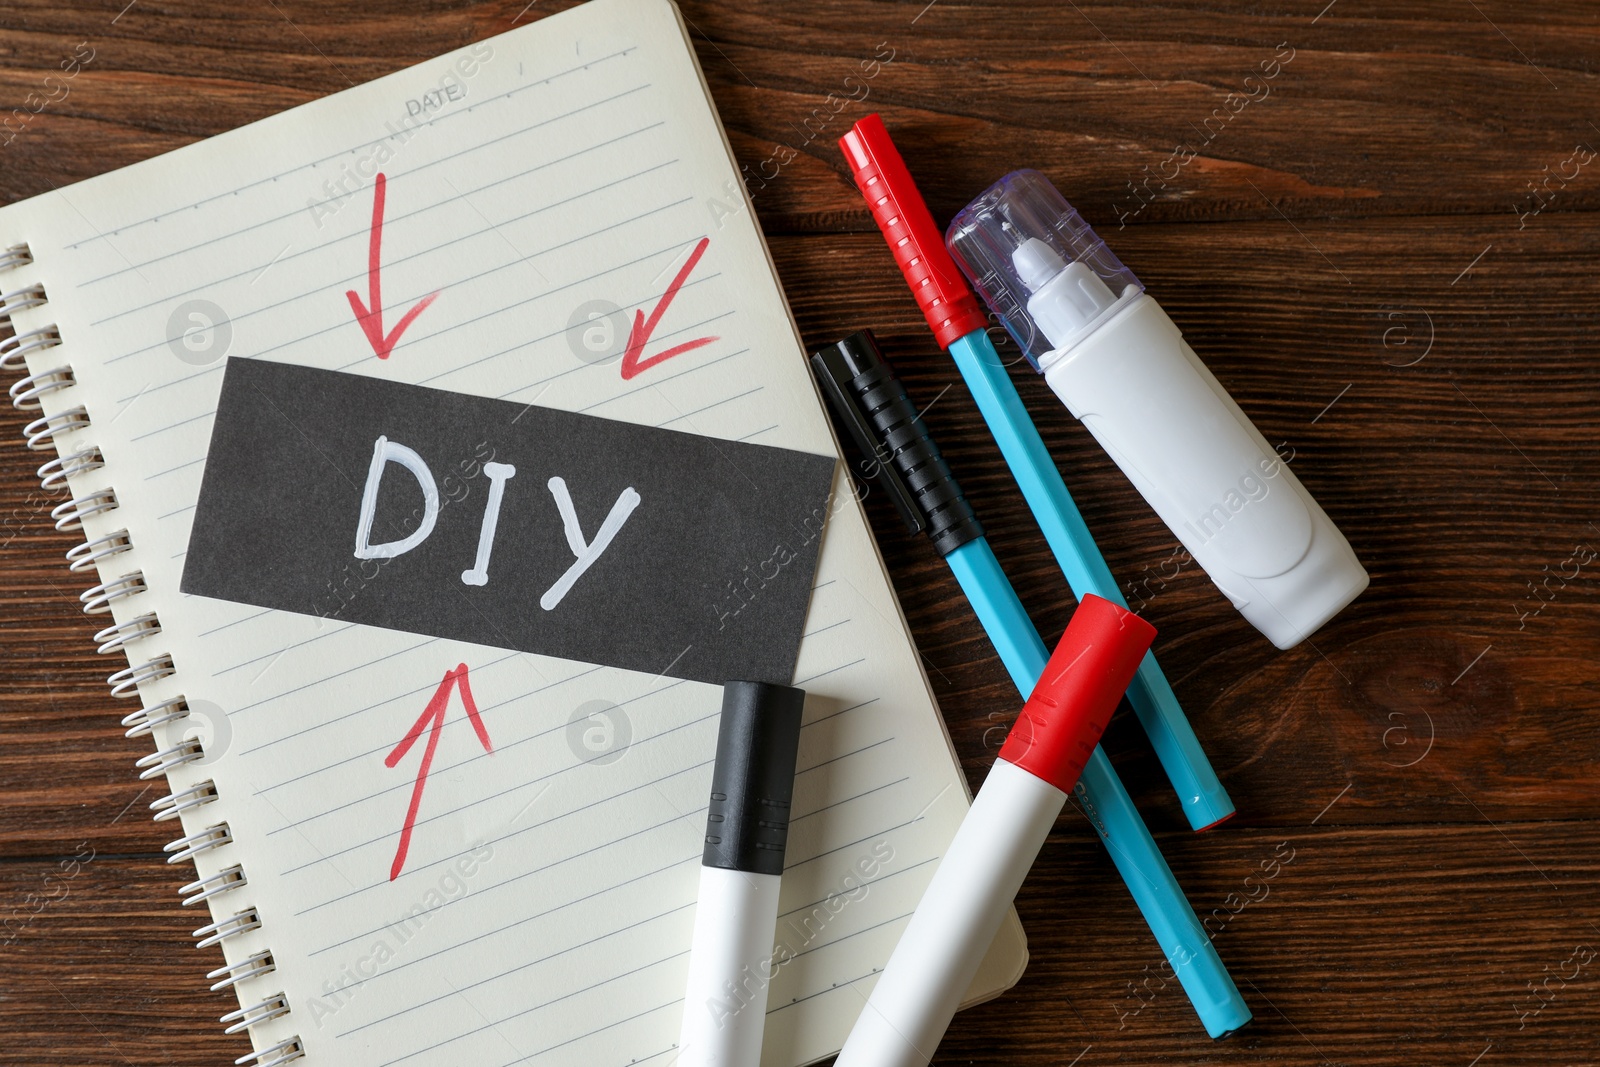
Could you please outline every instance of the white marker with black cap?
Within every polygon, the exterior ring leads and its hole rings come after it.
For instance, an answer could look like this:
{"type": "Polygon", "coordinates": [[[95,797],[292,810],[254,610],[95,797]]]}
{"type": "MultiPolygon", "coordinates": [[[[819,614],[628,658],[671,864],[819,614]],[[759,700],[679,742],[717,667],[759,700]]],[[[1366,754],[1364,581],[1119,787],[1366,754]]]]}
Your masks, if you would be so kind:
{"type": "Polygon", "coordinates": [[[805,691],[767,683],[738,681],[725,684],[677,1066],[682,1067],[755,1067],[759,1064],[769,985],[774,967],[774,939],[805,691]]]}

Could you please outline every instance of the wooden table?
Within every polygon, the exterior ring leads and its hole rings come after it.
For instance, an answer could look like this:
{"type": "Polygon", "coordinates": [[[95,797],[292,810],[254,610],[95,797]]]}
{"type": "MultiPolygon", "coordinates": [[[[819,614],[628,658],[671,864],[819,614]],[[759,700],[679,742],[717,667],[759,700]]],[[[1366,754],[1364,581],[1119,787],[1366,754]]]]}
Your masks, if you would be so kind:
{"type": "MultiPolygon", "coordinates": [[[[1161,634],[1156,648],[1240,813],[1216,832],[1190,835],[1142,735],[1124,709],[1105,742],[1257,1016],[1245,1033],[1208,1042],[1081,814],[1066,814],[1018,901],[1034,959],[1015,992],[958,1017],[937,1058],[943,1064],[1588,1064],[1600,1060],[1600,725],[1600,476],[1597,258],[1600,16],[1585,4],[1302,2],[1132,4],[813,1],[806,4],[684,5],[698,51],[807,342],[873,325],[919,400],[1043,632],[1059,634],[1073,603],[951,364],[938,354],[842,166],[834,139],[870,109],[883,112],[940,221],[1008,168],[1046,171],[1142,279],[1356,547],[1372,576],[1371,591],[1301,647],[1278,653],[1232,610],[1095,444],[1025,367],[1014,376],[1116,572],[1161,634]],[[869,56],[882,62],[875,78],[847,80],[869,56]]],[[[0,910],[17,936],[0,947],[0,1064],[223,1064],[246,1049],[215,1024],[229,1004],[198,981],[217,951],[194,952],[161,844],[129,765],[145,745],[123,739],[61,553],[74,542],[51,529],[13,411],[1,415],[0,910]],[[60,900],[33,914],[45,877],[92,850],[60,900]]],[[[0,154],[0,198],[10,202],[181,146],[548,14],[554,3],[357,4],[280,0],[226,9],[196,0],[113,1],[0,8],[0,107],[9,112],[82,40],[96,51],[70,93],[0,154]]],[[[971,782],[980,783],[1015,695],[943,566],[874,496],[870,516],[971,782]]]]}

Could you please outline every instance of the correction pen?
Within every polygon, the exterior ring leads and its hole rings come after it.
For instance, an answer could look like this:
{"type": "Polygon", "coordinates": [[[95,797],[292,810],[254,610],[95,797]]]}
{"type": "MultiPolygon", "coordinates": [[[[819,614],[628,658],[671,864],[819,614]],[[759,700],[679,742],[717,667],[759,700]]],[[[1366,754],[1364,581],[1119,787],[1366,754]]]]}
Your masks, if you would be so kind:
{"type": "Polygon", "coordinates": [[[995,935],[1154,636],[1154,629],[1134,614],[1090,594],[1081,601],[912,916],[835,1062],[835,1067],[927,1067],[995,935]]]}
{"type": "Polygon", "coordinates": [[[801,688],[737,680],[725,684],[678,1055],[678,1067],[756,1067],[760,1059],[769,984],[774,970],[774,941],[804,698],[801,688]]]}
{"type": "Polygon", "coordinates": [[[947,233],[947,245],[959,266],[1072,414],[1082,421],[1234,606],[1279,648],[1291,648],[1316,630],[1364,590],[1370,579],[1345,538],[1195,353],[1165,312],[1041,173],[1022,169],[1004,177],[956,215],[947,233]]]}

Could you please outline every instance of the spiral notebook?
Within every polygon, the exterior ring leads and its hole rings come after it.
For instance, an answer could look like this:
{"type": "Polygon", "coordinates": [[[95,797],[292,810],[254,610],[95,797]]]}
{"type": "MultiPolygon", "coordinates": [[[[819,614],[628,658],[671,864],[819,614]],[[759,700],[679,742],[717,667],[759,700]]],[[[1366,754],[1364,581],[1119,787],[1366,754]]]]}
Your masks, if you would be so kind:
{"type": "MultiPolygon", "coordinates": [[[[769,983],[766,1065],[802,1065],[836,1052],[969,802],[965,784],[804,362],[801,345],[680,18],[661,0],[600,0],[172,154],[0,209],[0,310],[12,323],[0,362],[30,372],[10,390],[59,503],[51,518],[84,538],[69,554],[108,660],[129,733],[153,747],[137,770],[170,786],[152,808],[175,829],[170,856],[197,869],[181,896],[226,963],[210,975],[228,1028],[249,1033],[251,1065],[666,1064],[674,1061],[720,695],[712,680],[741,665],[808,690],[784,895],[769,983]],[[738,553],[773,520],[791,531],[770,553],[738,553]]],[[[971,1002],[996,995],[1020,977],[1027,949],[1013,915],[970,991],[971,1002]]]]}

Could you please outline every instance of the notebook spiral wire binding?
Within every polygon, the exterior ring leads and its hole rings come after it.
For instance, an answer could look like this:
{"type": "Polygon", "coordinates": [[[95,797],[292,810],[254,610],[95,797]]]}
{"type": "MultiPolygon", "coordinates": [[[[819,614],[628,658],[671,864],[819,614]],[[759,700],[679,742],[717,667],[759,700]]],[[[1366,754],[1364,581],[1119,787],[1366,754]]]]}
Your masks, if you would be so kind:
{"type": "MultiPolygon", "coordinates": [[[[20,378],[8,390],[16,409],[41,414],[23,428],[25,443],[29,450],[57,452],[36,472],[46,492],[69,490],[69,481],[106,466],[99,448],[93,444],[69,451],[58,438],[92,426],[86,409],[79,405],[46,416],[42,399],[77,384],[70,364],[64,362],[20,378]]],[[[140,698],[140,686],[172,676],[177,671],[170,654],[160,653],[141,660],[140,643],[163,632],[153,610],[105,627],[93,637],[100,654],[127,654],[129,666],[108,676],[112,697],[140,698]]],[[[42,282],[10,287],[7,275],[34,262],[26,243],[0,247],[0,320],[10,321],[12,313],[49,304],[42,282]]],[[[85,540],[65,553],[71,571],[115,572],[114,558],[134,548],[127,529],[85,540]]],[[[79,597],[85,614],[111,614],[114,605],[149,590],[140,570],[102,579],[79,597]]],[[[81,531],[84,519],[117,509],[116,490],[107,486],[64,501],[49,512],[57,531],[81,531]]],[[[25,370],[27,358],[62,345],[60,330],[53,324],[0,339],[0,369],[25,370]]],[[[153,736],[158,728],[186,719],[191,713],[186,698],[181,695],[140,707],[121,720],[129,738],[153,736]]],[[[194,736],[140,758],[135,765],[142,780],[153,780],[206,757],[202,740],[194,736]]],[[[181,887],[182,905],[193,906],[233,893],[249,884],[242,865],[234,864],[181,887]]],[[[276,971],[271,949],[263,949],[207,974],[213,991],[229,990],[276,971]]],[[[172,820],[219,799],[214,781],[209,779],[174,791],[150,804],[156,821],[172,820]]],[[[248,905],[193,932],[199,948],[219,945],[263,927],[256,907],[248,905]]],[[[226,820],[166,844],[167,863],[186,862],[234,842],[226,820]]],[[[291,1013],[286,994],[279,992],[239,1008],[220,1017],[231,1035],[291,1013]]],[[[305,1058],[303,1043],[297,1035],[235,1060],[237,1067],[277,1067],[305,1058]]]]}

